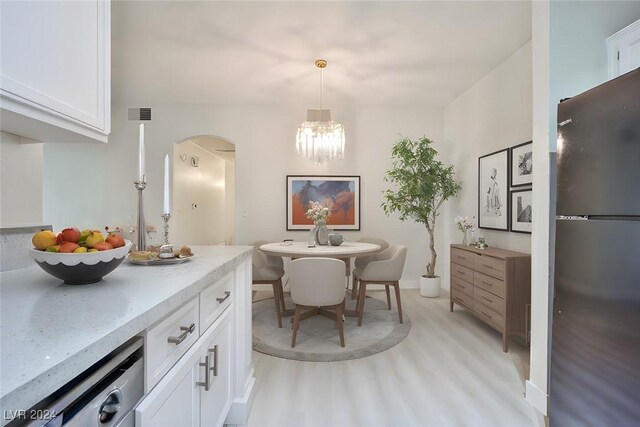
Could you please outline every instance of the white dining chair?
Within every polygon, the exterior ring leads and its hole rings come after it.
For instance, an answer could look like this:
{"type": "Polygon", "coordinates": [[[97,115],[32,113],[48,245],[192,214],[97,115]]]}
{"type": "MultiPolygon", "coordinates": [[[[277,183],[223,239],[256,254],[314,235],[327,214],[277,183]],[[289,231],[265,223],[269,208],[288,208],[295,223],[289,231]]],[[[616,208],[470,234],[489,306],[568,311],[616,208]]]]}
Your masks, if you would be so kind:
{"type": "Polygon", "coordinates": [[[252,262],[253,284],[271,284],[273,289],[275,305],[276,315],[279,328],[282,328],[282,315],[286,308],[284,298],[284,293],[282,279],[285,273],[283,261],[281,257],[267,255],[260,251],[258,247],[269,242],[263,241],[257,241],[252,244],[253,246],[252,262]]]}
{"type": "MultiPolygon", "coordinates": [[[[370,237],[363,237],[357,240],[359,242],[375,244],[379,245],[381,247],[381,251],[377,253],[379,253],[389,248],[389,243],[383,239],[370,237]]],[[[362,269],[367,263],[375,259],[375,253],[374,255],[362,256],[355,258],[354,267],[362,269]]],[[[352,277],[352,286],[351,295],[352,299],[356,299],[358,288],[358,282],[354,274],[352,277]]]]}
{"type": "Polygon", "coordinates": [[[399,322],[403,323],[399,281],[402,275],[407,251],[406,247],[401,245],[394,245],[375,255],[373,259],[361,268],[355,268],[353,273],[355,278],[358,280],[360,287],[357,306],[358,318],[358,326],[361,326],[363,317],[366,294],[366,288],[367,284],[380,284],[385,286],[388,309],[391,310],[390,293],[390,286],[394,287],[398,310],[399,322]]]}
{"type": "Polygon", "coordinates": [[[323,309],[330,308],[335,309],[335,318],[338,328],[341,347],[345,347],[344,326],[343,322],[344,302],[346,291],[344,285],[344,264],[341,260],[333,258],[322,258],[301,258],[291,261],[290,268],[291,297],[295,305],[295,311],[293,323],[292,341],[291,348],[295,347],[298,328],[302,317],[306,318],[319,313],[323,309]],[[309,312],[302,314],[302,308],[312,308],[309,312]]]}

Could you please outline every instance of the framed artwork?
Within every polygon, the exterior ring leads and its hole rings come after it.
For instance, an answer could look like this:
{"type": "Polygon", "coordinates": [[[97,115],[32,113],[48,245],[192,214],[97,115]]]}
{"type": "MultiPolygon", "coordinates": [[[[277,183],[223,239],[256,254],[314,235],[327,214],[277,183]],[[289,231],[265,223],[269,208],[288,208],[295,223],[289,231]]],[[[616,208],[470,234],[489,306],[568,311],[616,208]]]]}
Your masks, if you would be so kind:
{"type": "Polygon", "coordinates": [[[533,171],[532,158],[532,141],[531,141],[511,147],[511,187],[523,186],[532,184],[532,175],[533,171]]]}
{"type": "Polygon", "coordinates": [[[512,232],[515,232],[531,234],[532,226],[532,189],[524,189],[520,190],[513,190],[511,193],[511,203],[512,209],[510,221],[510,228],[512,232]]]}
{"type": "Polygon", "coordinates": [[[287,189],[286,193],[287,199],[287,230],[310,230],[313,226],[313,222],[305,214],[309,207],[309,202],[318,202],[324,206],[329,207],[331,213],[327,221],[327,227],[337,230],[360,230],[360,176],[332,176],[306,175],[287,175],[287,189]]]}
{"type": "Polygon", "coordinates": [[[509,149],[505,149],[480,157],[478,161],[478,228],[508,231],[509,206],[508,193],[509,159],[509,149]]]}

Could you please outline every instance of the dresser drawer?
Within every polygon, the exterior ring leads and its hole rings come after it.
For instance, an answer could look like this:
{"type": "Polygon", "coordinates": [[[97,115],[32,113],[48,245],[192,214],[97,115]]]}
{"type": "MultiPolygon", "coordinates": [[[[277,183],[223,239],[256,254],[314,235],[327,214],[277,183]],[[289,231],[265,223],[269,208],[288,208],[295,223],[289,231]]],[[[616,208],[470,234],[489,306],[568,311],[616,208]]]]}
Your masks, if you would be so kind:
{"type": "Polygon", "coordinates": [[[475,254],[474,263],[474,268],[475,270],[493,277],[500,279],[504,279],[505,267],[505,262],[501,259],[479,254],[475,254]]]}
{"type": "Polygon", "coordinates": [[[474,254],[475,253],[456,248],[451,248],[451,261],[460,265],[472,268],[474,267],[474,254]]]}
{"type": "Polygon", "coordinates": [[[451,275],[459,278],[469,283],[473,283],[473,270],[467,267],[462,266],[455,263],[451,263],[451,275]]]}
{"type": "Polygon", "coordinates": [[[234,278],[232,271],[221,279],[201,292],[200,295],[200,330],[202,334],[220,315],[231,303],[232,297],[232,290],[234,278]]]}
{"type": "Polygon", "coordinates": [[[498,313],[504,315],[505,311],[504,304],[504,299],[493,294],[479,287],[474,287],[474,302],[477,301],[488,306],[498,313]]]}
{"type": "Polygon", "coordinates": [[[474,298],[459,291],[455,288],[451,288],[451,299],[455,302],[465,307],[470,310],[473,310],[474,298]]]}
{"type": "Polygon", "coordinates": [[[505,285],[504,281],[487,275],[479,272],[474,272],[474,278],[473,282],[474,286],[481,288],[497,296],[504,298],[505,296],[505,285]]]}
{"type": "Polygon", "coordinates": [[[492,326],[500,331],[504,331],[504,316],[501,314],[496,312],[488,306],[477,300],[474,300],[474,311],[479,318],[492,326]]]}
{"type": "Polygon", "coordinates": [[[184,305],[159,323],[147,330],[145,340],[145,393],[149,392],[199,337],[199,315],[198,298],[196,297],[184,305]]]}
{"type": "Polygon", "coordinates": [[[473,297],[473,285],[459,278],[451,276],[451,287],[457,291],[467,295],[473,297]]]}

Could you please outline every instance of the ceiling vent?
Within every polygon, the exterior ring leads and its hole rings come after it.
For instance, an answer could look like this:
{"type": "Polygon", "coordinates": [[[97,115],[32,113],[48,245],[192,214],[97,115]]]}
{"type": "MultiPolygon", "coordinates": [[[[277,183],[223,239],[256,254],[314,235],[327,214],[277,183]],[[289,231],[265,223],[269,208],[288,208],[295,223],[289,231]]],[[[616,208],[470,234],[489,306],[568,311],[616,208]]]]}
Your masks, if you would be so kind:
{"type": "Polygon", "coordinates": [[[151,108],[145,107],[140,108],[128,108],[128,121],[151,121],[151,108]]]}

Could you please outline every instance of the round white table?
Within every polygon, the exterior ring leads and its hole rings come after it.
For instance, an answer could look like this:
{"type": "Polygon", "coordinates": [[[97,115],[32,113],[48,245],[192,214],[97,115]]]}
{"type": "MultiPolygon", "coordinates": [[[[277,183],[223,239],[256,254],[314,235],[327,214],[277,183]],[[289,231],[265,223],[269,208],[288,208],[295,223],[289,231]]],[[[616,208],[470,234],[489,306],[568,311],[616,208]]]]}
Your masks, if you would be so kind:
{"type": "Polygon", "coordinates": [[[317,257],[348,258],[358,256],[372,255],[380,251],[381,247],[375,244],[359,242],[344,242],[338,246],[327,245],[323,246],[319,245],[310,248],[306,242],[293,242],[289,245],[282,242],[262,244],[259,249],[266,254],[275,256],[301,258],[304,257],[317,257]]]}

